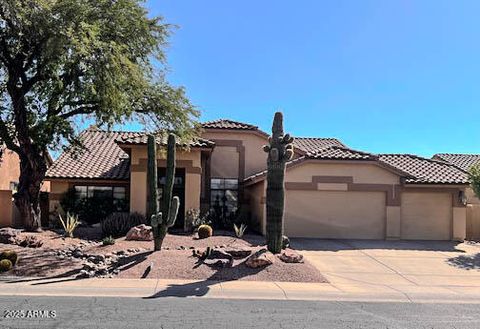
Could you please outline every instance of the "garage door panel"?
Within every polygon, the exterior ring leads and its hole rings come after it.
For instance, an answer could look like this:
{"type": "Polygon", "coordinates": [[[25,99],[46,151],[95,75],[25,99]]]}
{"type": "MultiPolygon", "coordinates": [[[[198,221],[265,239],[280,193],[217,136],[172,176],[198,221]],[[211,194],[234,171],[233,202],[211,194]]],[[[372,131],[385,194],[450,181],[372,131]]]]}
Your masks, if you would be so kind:
{"type": "Polygon", "coordinates": [[[295,237],[341,238],[366,239],[383,239],[385,235],[385,192],[321,191],[310,191],[288,190],[286,200],[286,208],[285,231],[288,236],[295,237]]]}
{"type": "Polygon", "coordinates": [[[405,192],[402,194],[401,217],[401,239],[426,240],[451,240],[452,211],[452,197],[450,193],[435,193],[413,192],[405,192]]]}

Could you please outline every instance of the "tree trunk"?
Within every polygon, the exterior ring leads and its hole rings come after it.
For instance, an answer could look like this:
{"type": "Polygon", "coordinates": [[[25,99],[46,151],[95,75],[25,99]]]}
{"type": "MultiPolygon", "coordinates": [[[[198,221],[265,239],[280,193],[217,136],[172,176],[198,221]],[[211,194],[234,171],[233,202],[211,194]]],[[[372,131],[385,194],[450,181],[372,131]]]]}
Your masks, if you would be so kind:
{"type": "Polygon", "coordinates": [[[43,156],[39,155],[29,157],[34,161],[29,161],[26,156],[20,156],[20,176],[19,180],[18,191],[14,196],[15,203],[20,213],[23,222],[24,230],[32,232],[37,232],[41,230],[40,188],[45,175],[46,169],[46,164],[43,156]]]}

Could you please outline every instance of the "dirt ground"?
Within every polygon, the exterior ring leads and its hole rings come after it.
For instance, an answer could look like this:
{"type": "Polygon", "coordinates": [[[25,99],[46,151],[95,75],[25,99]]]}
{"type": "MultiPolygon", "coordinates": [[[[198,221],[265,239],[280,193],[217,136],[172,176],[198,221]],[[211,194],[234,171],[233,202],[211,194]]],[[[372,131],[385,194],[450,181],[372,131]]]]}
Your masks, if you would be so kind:
{"type": "Polygon", "coordinates": [[[60,249],[81,248],[83,252],[93,255],[108,255],[115,254],[119,251],[124,251],[127,255],[119,260],[117,267],[120,271],[116,278],[143,278],[210,280],[217,280],[221,281],[232,280],[307,282],[327,282],[316,268],[307,261],[302,264],[288,264],[277,259],[272,265],[259,269],[248,268],[244,263],[246,259],[235,260],[232,268],[212,268],[204,264],[199,263],[197,258],[192,255],[194,249],[202,250],[207,247],[227,248],[232,247],[243,247],[250,248],[254,251],[260,249],[264,243],[264,237],[257,235],[245,235],[241,240],[234,237],[231,232],[216,232],[216,235],[206,239],[197,239],[194,235],[174,234],[168,234],[160,252],[153,252],[153,241],[127,241],[123,238],[116,239],[115,245],[105,246],[101,244],[99,232],[91,229],[79,229],[75,234],[81,238],[65,238],[61,235],[52,231],[45,231],[41,233],[21,233],[21,236],[34,234],[44,242],[41,248],[24,248],[14,245],[0,244],[0,251],[9,249],[18,251],[19,260],[14,269],[1,275],[6,276],[10,275],[36,277],[64,277],[75,276],[83,267],[82,259],[71,257],[58,257],[55,252],[60,249]]]}

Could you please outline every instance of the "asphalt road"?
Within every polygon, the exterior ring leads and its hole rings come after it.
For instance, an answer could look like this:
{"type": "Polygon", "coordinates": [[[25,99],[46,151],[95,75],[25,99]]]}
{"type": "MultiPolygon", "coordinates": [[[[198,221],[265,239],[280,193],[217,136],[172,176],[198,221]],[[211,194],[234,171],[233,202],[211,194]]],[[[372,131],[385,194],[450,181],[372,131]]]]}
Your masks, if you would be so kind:
{"type": "Polygon", "coordinates": [[[153,328],[244,328],[326,328],[330,329],[343,328],[387,328],[391,329],[402,328],[422,329],[443,328],[480,328],[480,304],[425,304],[303,301],[241,300],[167,298],[149,299],[127,298],[61,297],[0,297],[0,307],[1,311],[0,328],[62,328],[132,328],[136,329],[153,328]],[[44,318],[5,318],[5,316],[35,316],[34,311],[49,311],[40,314],[44,318]],[[51,317],[55,310],[55,318],[51,317]]]}

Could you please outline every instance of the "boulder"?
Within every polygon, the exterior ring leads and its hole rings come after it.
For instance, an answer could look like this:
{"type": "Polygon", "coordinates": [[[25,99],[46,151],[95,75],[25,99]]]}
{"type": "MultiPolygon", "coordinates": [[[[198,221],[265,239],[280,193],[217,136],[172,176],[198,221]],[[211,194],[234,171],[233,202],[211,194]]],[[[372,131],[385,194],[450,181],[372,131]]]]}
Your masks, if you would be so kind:
{"type": "Polygon", "coordinates": [[[19,234],[18,230],[8,227],[4,228],[1,228],[0,231],[0,243],[9,244],[14,244],[17,242],[19,234]]]}
{"type": "Polygon", "coordinates": [[[295,251],[290,249],[285,249],[279,256],[278,254],[278,258],[282,261],[286,263],[302,263],[304,262],[303,255],[300,254],[295,251]]]}
{"type": "Polygon", "coordinates": [[[245,263],[247,267],[252,268],[256,268],[268,266],[272,264],[273,264],[275,258],[273,254],[266,249],[265,248],[259,250],[253,254],[247,259],[245,263]]]}
{"type": "Polygon", "coordinates": [[[128,232],[126,236],[126,240],[146,241],[150,241],[154,239],[153,238],[152,227],[144,224],[139,225],[131,228],[128,232]]]}
{"type": "Polygon", "coordinates": [[[242,259],[251,255],[252,251],[251,249],[245,248],[229,248],[225,249],[225,252],[233,256],[234,259],[242,259]]]}

